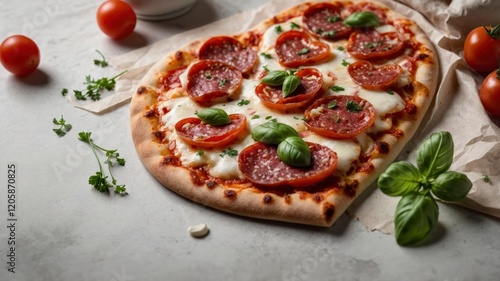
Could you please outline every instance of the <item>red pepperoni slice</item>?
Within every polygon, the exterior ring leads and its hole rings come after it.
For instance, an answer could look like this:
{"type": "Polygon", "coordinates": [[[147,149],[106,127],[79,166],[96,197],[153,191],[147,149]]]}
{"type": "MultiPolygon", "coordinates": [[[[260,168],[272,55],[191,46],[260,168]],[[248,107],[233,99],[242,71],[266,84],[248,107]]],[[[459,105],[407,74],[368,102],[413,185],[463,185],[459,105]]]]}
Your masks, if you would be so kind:
{"type": "Polygon", "coordinates": [[[350,36],[347,43],[347,50],[351,56],[357,59],[365,60],[379,58],[388,58],[398,53],[404,45],[401,37],[398,33],[394,32],[382,33],[382,34],[375,30],[371,30],[363,32],[353,32],[350,36]]]}
{"type": "Polygon", "coordinates": [[[231,37],[223,36],[217,36],[219,37],[214,37],[206,41],[199,50],[199,58],[203,60],[214,60],[223,62],[233,66],[238,69],[243,73],[250,73],[257,61],[257,55],[251,48],[246,48],[237,40],[231,37]]]}
{"type": "Polygon", "coordinates": [[[330,47],[325,43],[317,41],[316,42],[312,42],[309,36],[303,32],[294,30],[290,30],[281,34],[277,39],[276,44],[276,52],[278,56],[279,63],[287,67],[297,67],[314,64],[330,56],[330,47]]]}
{"type": "Polygon", "coordinates": [[[302,168],[295,168],[287,165],[278,158],[276,146],[268,145],[258,142],[241,151],[238,160],[239,168],[247,179],[251,182],[258,185],[270,187],[288,186],[297,187],[304,187],[312,185],[324,179],[333,173],[337,165],[337,154],[329,148],[319,144],[307,142],[311,152],[312,158],[310,167],[302,168]]]}
{"type": "Polygon", "coordinates": [[[241,133],[245,130],[247,121],[245,116],[241,114],[230,114],[229,116],[231,121],[229,124],[220,126],[214,126],[206,124],[199,118],[195,117],[185,118],[179,121],[175,125],[175,129],[178,136],[185,142],[195,146],[208,148],[213,147],[225,147],[238,138],[241,133]]]}
{"type": "Polygon", "coordinates": [[[352,33],[353,29],[344,25],[340,12],[340,8],[328,3],[320,3],[311,6],[303,13],[303,21],[308,31],[312,32],[316,36],[329,40],[336,40],[348,37],[352,33]]]}
{"type": "Polygon", "coordinates": [[[352,138],[362,133],[374,123],[376,111],[374,107],[367,101],[357,96],[340,95],[321,98],[314,102],[304,113],[307,120],[306,125],[310,130],[324,136],[339,139],[352,138]]]}
{"type": "Polygon", "coordinates": [[[173,89],[182,87],[180,79],[180,75],[185,71],[187,67],[182,67],[180,68],[168,71],[165,75],[160,78],[159,83],[162,92],[167,91],[173,89]]]}
{"type": "Polygon", "coordinates": [[[321,88],[323,83],[323,77],[320,71],[313,68],[303,68],[294,74],[300,78],[300,84],[296,90],[291,94],[284,98],[282,88],[281,86],[271,86],[260,83],[255,89],[255,92],[263,104],[271,108],[283,110],[299,108],[309,103],[317,94],[321,88]]]}
{"type": "Polygon", "coordinates": [[[192,65],[188,72],[187,78],[188,80],[186,88],[189,97],[195,101],[202,103],[208,103],[219,98],[228,96],[234,92],[240,87],[242,80],[242,75],[240,71],[230,65],[217,61],[203,60],[192,65]]]}
{"type": "Polygon", "coordinates": [[[400,76],[403,70],[400,66],[395,64],[391,64],[385,65],[379,68],[375,68],[370,62],[366,61],[358,61],[349,65],[347,69],[349,74],[354,81],[356,83],[360,85],[364,88],[372,90],[377,90],[387,88],[393,84],[400,76]]]}

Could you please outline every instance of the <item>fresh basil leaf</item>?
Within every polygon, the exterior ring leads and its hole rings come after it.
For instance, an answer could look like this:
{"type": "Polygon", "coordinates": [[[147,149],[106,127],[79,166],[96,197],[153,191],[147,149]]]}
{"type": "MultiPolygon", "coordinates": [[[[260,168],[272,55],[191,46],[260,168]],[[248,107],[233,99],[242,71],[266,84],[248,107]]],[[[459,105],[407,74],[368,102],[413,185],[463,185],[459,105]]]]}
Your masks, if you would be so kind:
{"type": "Polygon", "coordinates": [[[344,25],[350,27],[375,27],[379,25],[380,25],[380,20],[378,16],[374,13],[369,11],[361,11],[359,12],[355,12],[346,18],[343,22],[344,25]]]}
{"type": "Polygon", "coordinates": [[[286,77],[283,83],[282,88],[283,97],[285,98],[286,97],[292,93],[297,89],[301,82],[299,77],[294,75],[290,75],[286,77]]]}
{"type": "Polygon", "coordinates": [[[230,123],[231,121],[229,116],[224,110],[217,108],[207,108],[196,112],[195,113],[202,121],[210,125],[217,126],[226,125],[230,123]]]}
{"type": "Polygon", "coordinates": [[[288,137],[299,136],[298,132],[290,126],[282,123],[270,121],[262,124],[253,128],[251,131],[252,138],[257,141],[262,142],[268,144],[278,144],[283,141],[288,137]]]}
{"type": "Polygon", "coordinates": [[[410,162],[402,161],[391,164],[379,177],[378,180],[378,186],[383,193],[390,196],[402,196],[419,189],[420,185],[419,181],[422,177],[419,170],[414,166],[410,162]]]}
{"type": "Polygon", "coordinates": [[[277,153],[280,160],[286,164],[293,167],[305,167],[310,166],[311,162],[311,153],[308,145],[303,139],[298,136],[293,136],[287,138],[280,143],[277,148],[277,153]]]}
{"type": "Polygon", "coordinates": [[[416,159],[417,165],[422,174],[429,179],[435,178],[438,175],[448,170],[452,164],[454,151],[454,145],[452,137],[449,132],[442,131],[438,133],[434,133],[425,141],[422,144],[418,149],[416,159]]]}
{"type": "Polygon", "coordinates": [[[447,201],[456,201],[465,198],[467,194],[468,194],[472,187],[472,183],[469,179],[465,174],[453,171],[449,171],[438,175],[432,183],[431,190],[434,195],[440,199],[447,201]]]}
{"type": "Polygon", "coordinates": [[[261,79],[261,83],[272,86],[278,86],[283,84],[285,80],[289,75],[288,72],[281,70],[274,70],[269,73],[261,79]]]}
{"type": "Polygon", "coordinates": [[[423,195],[417,192],[411,192],[402,197],[397,206],[395,217],[395,234],[398,244],[403,245],[408,245],[415,244],[422,241],[429,236],[429,235],[436,226],[438,221],[439,212],[437,204],[430,194],[423,195]]]}

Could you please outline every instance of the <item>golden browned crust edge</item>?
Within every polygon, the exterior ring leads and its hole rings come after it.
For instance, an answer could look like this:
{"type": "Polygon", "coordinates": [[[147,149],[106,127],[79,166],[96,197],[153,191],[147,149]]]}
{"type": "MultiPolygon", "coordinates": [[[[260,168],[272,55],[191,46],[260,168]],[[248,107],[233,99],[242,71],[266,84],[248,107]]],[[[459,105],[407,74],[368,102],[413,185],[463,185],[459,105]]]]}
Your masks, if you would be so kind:
{"type": "MultiPolygon", "coordinates": [[[[416,78],[424,87],[418,87],[419,91],[415,100],[418,110],[414,120],[407,120],[401,123],[398,128],[405,133],[400,139],[390,135],[385,135],[381,140],[389,144],[390,152],[372,160],[374,170],[369,173],[357,173],[353,178],[359,181],[359,185],[354,196],[348,196],[339,192],[330,192],[319,204],[309,197],[303,199],[298,192],[285,197],[271,193],[259,192],[251,188],[237,190],[218,185],[210,188],[206,185],[198,186],[192,182],[189,170],[181,167],[161,164],[168,150],[165,144],[160,144],[152,133],[152,122],[144,116],[156,102],[154,95],[150,93],[134,94],[130,107],[131,129],[133,141],[140,159],[152,175],[162,184],[173,191],[196,202],[224,211],[244,216],[322,226],[331,226],[359,194],[361,194],[397,156],[414,134],[423,118],[432,100],[436,90],[438,70],[438,62],[432,45],[420,28],[416,27],[414,31],[417,39],[427,47],[431,63],[420,62],[417,69],[416,78]]],[[[138,88],[145,86],[153,88],[157,87],[157,76],[168,70],[167,66],[175,61],[174,54],[169,54],[154,66],[145,76],[139,84],[138,88]]],[[[297,13],[297,9],[303,9],[309,4],[305,3],[279,13],[277,17],[286,18],[297,13]]],[[[200,39],[178,49],[187,52],[195,52],[204,41],[200,39]]],[[[261,32],[276,22],[276,18],[267,20],[255,27],[252,31],[261,32]]],[[[404,18],[403,16],[391,10],[391,16],[404,18]]],[[[383,7],[387,7],[377,2],[373,2],[383,7]]]]}

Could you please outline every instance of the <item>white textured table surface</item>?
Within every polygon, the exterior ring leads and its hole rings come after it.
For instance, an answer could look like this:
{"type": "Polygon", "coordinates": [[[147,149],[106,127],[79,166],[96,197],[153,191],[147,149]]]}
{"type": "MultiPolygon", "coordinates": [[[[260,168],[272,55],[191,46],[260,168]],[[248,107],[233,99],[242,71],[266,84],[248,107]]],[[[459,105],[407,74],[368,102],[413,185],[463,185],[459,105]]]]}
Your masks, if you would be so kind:
{"type": "Polygon", "coordinates": [[[23,33],[36,41],[41,51],[42,61],[38,71],[29,77],[19,79],[0,68],[0,126],[2,133],[0,140],[0,280],[102,280],[106,281],[159,280],[500,280],[500,222],[496,219],[458,207],[440,204],[440,223],[435,241],[426,246],[415,248],[399,247],[392,236],[368,231],[358,222],[345,214],[332,228],[319,228],[249,219],[226,214],[195,204],[176,195],[159,185],[146,171],[136,154],[130,135],[127,104],[104,115],[96,115],[73,107],[60,94],[61,88],[78,88],[89,73],[97,77],[115,75],[113,68],[99,69],[92,64],[96,48],[109,57],[119,55],[189,29],[256,7],[266,1],[200,0],[189,14],[173,20],[162,22],[138,22],[136,34],[118,43],[102,35],[95,22],[95,11],[100,1],[72,0],[17,1],[2,1],[0,16],[0,40],[9,35],[23,33]],[[96,142],[110,148],[116,148],[127,161],[126,166],[114,169],[119,182],[126,184],[129,195],[125,197],[101,194],[87,183],[88,177],[97,170],[97,164],[87,145],[76,139],[79,131],[92,131],[96,142]],[[16,221],[9,221],[7,202],[8,166],[12,163],[16,168],[16,221]],[[63,139],[54,135],[52,119],[62,114],[74,127],[63,139]],[[186,232],[187,226],[207,222],[212,232],[203,239],[194,239],[186,232]],[[8,272],[10,256],[15,252],[15,273],[8,272]],[[13,231],[7,227],[15,222],[13,231]],[[9,244],[14,239],[15,246],[9,244]]]}

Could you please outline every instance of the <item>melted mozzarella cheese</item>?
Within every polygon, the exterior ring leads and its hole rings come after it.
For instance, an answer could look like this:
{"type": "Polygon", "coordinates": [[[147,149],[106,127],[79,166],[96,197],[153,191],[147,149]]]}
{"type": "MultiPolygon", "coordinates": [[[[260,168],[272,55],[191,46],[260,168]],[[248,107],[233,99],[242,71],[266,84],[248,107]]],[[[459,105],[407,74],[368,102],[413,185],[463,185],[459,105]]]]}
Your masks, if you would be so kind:
{"type": "MultiPolygon", "coordinates": [[[[388,114],[403,110],[405,106],[404,100],[397,94],[391,95],[383,91],[373,91],[364,89],[354,82],[346,71],[347,64],[356,61],[345,50],[345,40],[333,42],[323,41],[328,44],[333,55],[325,61],[309,66],[319,70],[323,75],[325,93],[329,95],[357,95],[369,101],[374,107],[376,111],[376,119],[374,125],[368,129],[368,133],[377,133],[391,128],[392,121],[388,114]],[[330,89],[332,85],[341,86],[344,90],[336,92],[330,89]]],[[[203,108],[199,104],[191,100],[182,89],[173,89],[168,94],[169,100],[163,102],[159,105],[160,113],[164,107],[168,112],[162,119],[163,129],[173,133],[168,134],[169,141],[176,140],[176,153],[183,165],[194,167],[204,166],[208,167],[208,171],[212,176],[225,179],[244,178],[238,167],[238,157],[222,156],[224,148],[217,148],[203,149],[203,154],[198,153],[199,149],[183,142],[176,134],[174,128],[175,123],[184,118],[195,116],[194,112],[203,108]]],[[[214,104],[215,107],[224,109],[228,114],[240,113],[247,116],[247,128],[245,133],[234,143],[230,147],[240,152],[254,142],[250,135],[251,129],[259,125],[274,119],[279,122],[288,124],[300,132],[306,131],[302,113],[291,113],[283,114],[264,105],[255,94],[255,87],[259,84],[258,80],[243,79],[241,88],[231,96],[232,102],[214,104]],[[239,105],[241,100],[249,101],[248,105],[239,105]]],[[[337,153],[338,159],[337,171],[345,174],[357,160],[362,152],[370,151],[373,147],[373,141],[365,132],[352,140],[335,140],[311,133],[303,138],[307,141],[321,144],[328,147],[337,153]]],[[[257,51],[258,57],[258,71],[262,71],[265,67],[271,70],[287,69],[279,64],[274,46],[279,35],[276,31],[276,26],[280,26],[283,32],[291,29],[292,22],[302,26],[302,18],[298,17],[283,23],[270,26],[263,35],[260,47],[257,51]],[[261,53],[269,54],[269,58],[261,53]]],[[[408,70],[403,67],[404,72],[397,83],[398,87],[412,82],[408,70]]],[[[395,31],[393,26],[381,26],[376,29],[381,33],[395,31]]],[[[180,77],[181,84],[184,90],[187,82],[187,73],[190,67],[180,77]]]]}
{"type": "Polygon", "coordinates": [[[318,143],[327,147],[328,147],[337,153],[338,158],[337,171],[345,174],[350,168],[355,161],[359,158],[361,151],[360,145],[353,140],[337,140],[331,139],[315,134],[311,134],[303,138],[304,140],[309,142],[318,143]]]}

